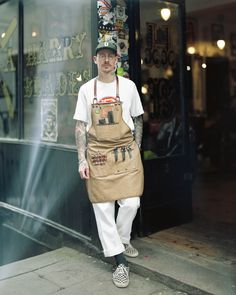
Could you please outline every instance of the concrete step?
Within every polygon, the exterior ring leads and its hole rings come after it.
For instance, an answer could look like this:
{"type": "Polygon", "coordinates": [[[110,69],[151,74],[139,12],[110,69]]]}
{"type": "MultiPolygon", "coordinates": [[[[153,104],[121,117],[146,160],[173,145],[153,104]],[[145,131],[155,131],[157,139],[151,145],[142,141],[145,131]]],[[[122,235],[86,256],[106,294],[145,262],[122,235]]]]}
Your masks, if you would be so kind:
{"type": "Polygon", "coordinates": [[[221,295],[236,295],[236,271],[235,264],[229,264],[219,261],[209,259],[199,256],[193,255],[185,251],[181,251],[175,248],[170,248],[163,245],[158,245],[148,238],[136,239],[131,243],[139,250],[140,254],[137,258],[128,258],[132,271],[133,271],[140,275],[154,279],[172,288],[191,294],[204,295],[208,294],[221,295]]]}

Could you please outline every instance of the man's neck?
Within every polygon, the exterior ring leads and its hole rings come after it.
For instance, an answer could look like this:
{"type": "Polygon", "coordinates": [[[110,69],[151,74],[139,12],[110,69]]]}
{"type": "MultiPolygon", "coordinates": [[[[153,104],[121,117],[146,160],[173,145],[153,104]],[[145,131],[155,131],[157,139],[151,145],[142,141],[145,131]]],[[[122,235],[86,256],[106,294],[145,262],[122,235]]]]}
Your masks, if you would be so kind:
{"type": "Polygon", "coordinates": [[[105,73],[99,73],[98,76],[98,80],[105,83],[109,83],[113,82],[115,78],[115,74],[111,73],[103,74],[105,73]]]}

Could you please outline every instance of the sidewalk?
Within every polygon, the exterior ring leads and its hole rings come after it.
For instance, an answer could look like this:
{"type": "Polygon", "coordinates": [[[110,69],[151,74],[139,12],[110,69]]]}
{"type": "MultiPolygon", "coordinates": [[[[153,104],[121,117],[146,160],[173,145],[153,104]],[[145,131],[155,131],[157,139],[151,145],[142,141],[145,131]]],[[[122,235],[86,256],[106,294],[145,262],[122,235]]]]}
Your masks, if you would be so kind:
{"type": "Polygon", "coordinates": [[[55,294],[60,295],[110,295],[114,294],[137,295],[185,295],[186,293],[175,291],[158,282],[147,277],[143,277],[133,273],[130,274],[131,283],[125,290],[115,287],[111,280],[112,266],[109,264],[71,248],[65,247],[44,254],[20,261],[0,267],[0,295],[51,295],[55,294]]]}
{"type": "Polygon", "coordinates": [[[91,257],[91,251],[76,243],[68,243],[66,247],[37,256],[0,267],[0,295],[97,295],[110,295],[114,294],[139,295],[236,295],[236,258],[235,235],[225,235],[222,231],[215,233],[204,230],[193,224],[188,224],[169,229],[146,237],[133,240],[132,244],[139,249],[140,255],[136,258],[129,258],[130,272],[130,286],[124,290],[117,288],[113,285],[111,277],[112,273],[112,266],[109,259],[104,259],[102,254],[93,252],[91,257]]]}

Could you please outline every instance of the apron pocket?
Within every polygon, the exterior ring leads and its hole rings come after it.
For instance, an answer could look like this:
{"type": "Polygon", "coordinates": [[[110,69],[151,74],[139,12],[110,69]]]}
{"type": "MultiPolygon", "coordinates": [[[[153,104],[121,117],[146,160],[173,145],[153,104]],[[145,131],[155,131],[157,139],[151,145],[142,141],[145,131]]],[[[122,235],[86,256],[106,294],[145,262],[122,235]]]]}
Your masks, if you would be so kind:
{"type": "Polygon", "coordinates": [[[112,171],[109,159],[108,158],[108,154],[106,153],[101,153],[98,151],[96,152],[88,152],[87,154],[87,158],[89,165],[91,176],[92,177],[103,177],[108,175],[112,173],[112,171]]]}
{"type": "Polygon", "coordinates": [[[124,161],[126,162],[121,162],[115,165],[114,170],[114,174],[126,174],[133,171],[137,170],[137,168],[135,164],[136,163],[131,163],[128,161],[124,161]]]}
{"type": "Polygon", "coordinates": [[[137,146],[132,145],[132,147],[122,147],[118,149],[117,158],[117,159],[114,164],[113,168],[114,174],[124,174],[138,170],[140,163],[140,159],[139,150],[135,147],[137,146]]]}
{"type": "Polygon", "coordinates": [[[92,124],[95,130],[96,136],[96,137],[99,141],[104,140],[104,141],[109,140],[119,140],[121,136],[120,131],[120,123],[122,118],[121,113],[121,107],[120,103],[113,104],[115,103],[110,104],[104,103],[106,104],[93,104],[92,107],[92,124]]]}
{"type": "Polygon", "coordinates": [[[103,141],[110,140],[119,140],[120,138],[120,128],[119,124],[112,124],[108,125],[97,125],[95,128],[96,136],[98,140],[105,140],[103,141]]]}

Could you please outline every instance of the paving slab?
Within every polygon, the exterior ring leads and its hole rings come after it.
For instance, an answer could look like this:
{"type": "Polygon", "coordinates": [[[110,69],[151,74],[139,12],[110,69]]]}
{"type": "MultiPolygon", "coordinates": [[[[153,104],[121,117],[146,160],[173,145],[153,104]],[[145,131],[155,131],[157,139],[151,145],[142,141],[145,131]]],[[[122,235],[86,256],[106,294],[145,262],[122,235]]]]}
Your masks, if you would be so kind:
{"type": "Polygon", "coordinates": [[[187,293],[181,292],[170,288],[148,277],[144,277],[131,272],[130,277],[130,285],[125,290],[115,287],[111,279],[113,265],[96,258],[83,253],[75,249],[64,247],[59,249],[40,255],[13,263],[0,267],[0,295],[51,295],[55,294],[60,295],[110,295],[114,294],[137,295],[187,295],[187,293]]]}

